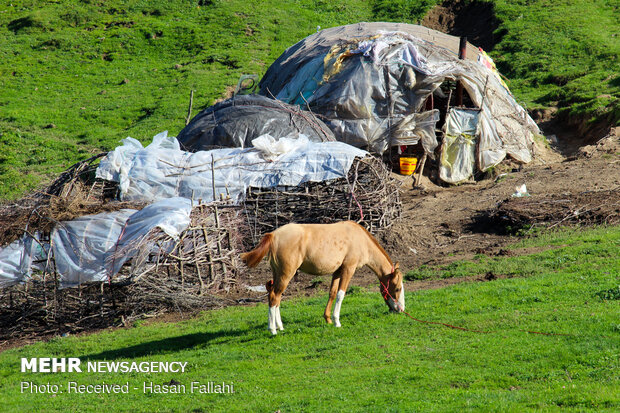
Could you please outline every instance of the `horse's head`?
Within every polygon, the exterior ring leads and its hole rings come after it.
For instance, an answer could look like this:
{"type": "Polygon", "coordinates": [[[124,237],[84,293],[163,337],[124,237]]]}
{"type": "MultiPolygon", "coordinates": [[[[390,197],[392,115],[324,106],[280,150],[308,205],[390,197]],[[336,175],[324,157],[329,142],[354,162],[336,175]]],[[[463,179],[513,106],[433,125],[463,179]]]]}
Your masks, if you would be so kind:
{"type": "Polygon", "coordinates": [[[395,263],[393,267],[392,273],[380,279],[380,289],[384,299],[391,311],[397,312],[401,312],[405,311],[405,296],[403,282],[403,275],[399,268],[399,263],[395,263]]]}

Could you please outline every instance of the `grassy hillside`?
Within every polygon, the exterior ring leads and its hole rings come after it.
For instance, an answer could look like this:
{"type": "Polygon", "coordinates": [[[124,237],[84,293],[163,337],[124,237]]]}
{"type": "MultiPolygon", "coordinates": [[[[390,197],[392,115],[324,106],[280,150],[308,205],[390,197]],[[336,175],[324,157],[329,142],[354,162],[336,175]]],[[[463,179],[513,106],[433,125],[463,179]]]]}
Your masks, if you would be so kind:
{"type": "Polygon", "coordinates": [[[500,40],[493,52],[499,69],[510,80],[509,84],[515,96],[529,108],[558,107],[560,115],[567,121],[578,123],[583,120],[588,123],[603,122],[610,124],[620,124],[620,0],[560,1],[530,0],[524,1],[495,1],[497,15],[502,22],[496,33],[500,40]]]}
{"type": "MultiPolygon", "coordinates": [[[[354,288],[343,301],[341,330],[325,324],[322,317],[326,296],[298,300],[284,299],[281,312],[286,331],[272,338],[266,329],[267,309],[265,304],[211,311],[198,318],[180,323],[158,323],[78,337],[60,337],[51,341],[0,353],[0,401],[3,411],[208,411],[315,412],[360,411],[554,411],[562,408],[571,411],[618,411],[620,407],[619,321],[620,227],[612,227],[580,232],[571,231],[551,234],[513,246],[514,251],[551,245],[550,249],[529,256],[493,258],[495,273],[514,277],[487,282],[465,283],[442,289],[407,292],[407,310],[416,318],[489,332],[464,331],[415,322],[403,314],[390,314],[379,293],[354,288]],[[87,361],[188,362],[186,373],[20,373],[21,357],[79,357],[86,366],[87,361]],[[67,394],[69,380],[81,385],[129,383],[129,394],[67,394]],[[234,384],[234,394],[189,394],[191,381],[234,384]],[[184,384],[187,394],[144,394],[143,383],[184,384]],[[62,392],[55,395],[21,392],[21,382],[58,385],[62,392]],[[559,334],[544,335],[525,331],[559,334]],[[519,273],[521,264],[527,271],[519,273]]],[[[484,275],[485,269],[471,271],[468,275],[484,275]]]]}
{"type": "Polygon", "coordinates": [[[268,63],[274,60],[287,46],[316,31],[317,24],[326,27],[371,18],[361,1],[351,1],[342,6],[330,6],[327,2],[191,1],[61,1],[4,2],[0,8],[0,74],[2,93],[0,97],[0,183],[0,198],[14,197],[36,184],[47,174],[57,172],[91,153],[114,148],[120,139],[129,136],[145,141],[164,129],[176,134],[184,125],[191,90],[195,90],[194,105],[197,110],[224,96],[227,87],[233,87],[242,73],[263,73],[268,63]]]}
{"type": "MultiPolygon", "coordinates": [[[[183,128],[191,89],[195,90],[194,113],[224,96],[244,73],[263,74],[270,63],[288,47],[317,29],[361,21],[388,20],[416,23],[436,0],[350,0],[337,3],[319,0],[259,1],[222,0],[165,1],[27,0],[18,2],[0,1],[0,199],[14,199],[90,153],[113,149],[120,139],[130,136],[146,142],[156,133],[168,129],[173,136],[183,128]]],[[[618,1],[553,2],[539,0],[523,2],[496,1],[497,17],[503,22],[497,31],[504,35],[493,53],[518,98],[529,107],[561,106],[568,113],[617,123],[620,82],[618,64],[618,1]]]]}

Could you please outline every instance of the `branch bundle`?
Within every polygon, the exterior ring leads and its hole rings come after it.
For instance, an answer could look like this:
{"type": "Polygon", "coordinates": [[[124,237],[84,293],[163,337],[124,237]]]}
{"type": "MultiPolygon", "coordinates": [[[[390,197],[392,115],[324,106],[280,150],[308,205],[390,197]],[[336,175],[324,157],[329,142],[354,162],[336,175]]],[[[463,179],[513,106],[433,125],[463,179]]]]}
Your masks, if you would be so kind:
{"type": "Polygon", "coordinates": [[[0,341],[16,338],[68,333],[122,325],[129,320],[126,306],[127,292],[126,285],[122,284],[100,282],[83,284],[74,288],[59,289],[56,277],[52,274],[41,274],[30,279],[25,283],[0,289],[0,341]]]}
{"type": "Polygon", "coordinates": [[[84,215],[115,211],[126,208],[140,209],[144,208],[144,203],[135,203],[114,201],[119,186],[115,183],[99,180],[95,180],[94,176],[97,166],[94,162],[107,154],[103,153],[77,163],[64,172],[46,188],[36,192],[16,202],[0,206],[0,246],[7,245],[16,240],[26,233],[33,234],[38,231],[43,234],[49,234],[58,222],[71,220],[84,215]]]}
{"type": "Polygon", "coordinates": [[[504,201],[489,216],[491,222],[500,227],[511,231],[535,225],[543,225],[553,227],[559,225],[590,225],[607,224],[612,225],[620,222],[620,189],[594,191],[537,197],[511,198],[504,201]]]}

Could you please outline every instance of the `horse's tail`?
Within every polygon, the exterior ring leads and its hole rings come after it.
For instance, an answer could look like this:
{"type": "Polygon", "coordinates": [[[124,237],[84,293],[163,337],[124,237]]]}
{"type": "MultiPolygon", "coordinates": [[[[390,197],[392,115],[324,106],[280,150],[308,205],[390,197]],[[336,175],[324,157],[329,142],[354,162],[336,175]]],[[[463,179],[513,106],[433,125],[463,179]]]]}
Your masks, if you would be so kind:
{"type": "Polygon", "coordinates": [[[240,256],[242,260],[247,266],[251,268],[256,267],[269,251],[272,243],[273,237],[273,233],[268,233],[264,235],[259,244],[256,248],[249,252],[243,253],[240,256]]]}

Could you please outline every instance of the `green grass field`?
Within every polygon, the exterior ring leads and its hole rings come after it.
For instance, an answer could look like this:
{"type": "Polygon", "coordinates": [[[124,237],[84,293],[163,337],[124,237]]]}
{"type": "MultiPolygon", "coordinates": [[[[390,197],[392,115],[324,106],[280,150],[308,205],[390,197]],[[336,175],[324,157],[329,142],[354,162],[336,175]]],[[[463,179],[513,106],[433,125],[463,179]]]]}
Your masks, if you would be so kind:
{"type": "MultiPolygon", "coordinates": [[[[404,315],[390,314],[377,291],[353,288],[342,306],[342,330],[323,324],[324,295],[285,301],[281,312],[286,331],[274,338],[267,331],[267,304],[210,311],[194,319],[177,323],[137,323],[134,327],[81,336],[58,337],[48,342],[8,350],[0,354],[0,412],[8,411],[378,411],[558,411],[620,411],[620,227],[543,233],[512,245],[515,257],[484,256],[444,266],[409,269],[407,280],[451,278],[492,273],[500,278],[490,282],[470,282],[440,289],[407,293],[407,310],[416,318],[488,332],[480,333],[415,322],[404,315]],[[20,373],[21,357],[77,357],[86,361],[187,361],[186,373],[20,373]],[[180,383],[189,391],[192,381],[233,383],[235,394],[144,394],[143,383],[180,383]],[[67,394],[69,380],[81,385],[129,383],[129,394],[67,394]],[[20,391],[22,382],[57,385],[63,394],[39,394],[20,391]],[[519,250],[538,247],[544,250],[532,255],[519,255],[519,250]],[[541,335],[522,330],[560,334],[541,335]]],[[[124,0],[0,1],[0,200],[13,200],[40,186],[73,163],[112,148],[128,135],[147,143],[157,133],[167,129],[174,136],[184,127],[190,90],[194,90],[194,113],[226,95],[242,74],[255,73],[260,76],[287,47],[321,28],[363,21],[417,22],[437,0],[386,0],[329,2],[324,0],[252,1],[228,0],[163,1],[124,0]]],[[[517,99],[529,109],[555,107],[569,120],[616,125],[620,119],[620,2],[616,0],[559,1],[539,0],[519,1],[493,0],[500,25],[495,33],[499,42],[491,53],[517,99]]]]}
{"type": "MultiPolygon", "coordinates": [[[[223,0],[168,1],[26,0],[25,2],[0,1],[0,200],[14,199],[39,186],[72,164],[102,150],[112,150],[124,137],[131,136],[145,142],[164,129],[175,135],[183,128],[191,90],[195,90],[194,114],[223,96],[235,86],[241,74],[255,73],[262,76],[270,64],[289,46],[322,28],[363,21],[383,20],[416,23],[436,1],[430,0],[352,0],[334,3],[322,0],[257,1],[223,0]]],[[[619,121],[620,75],[618,57],[620,53],[618,0],[592,0],[579,2],[517,1],[495,1],[497,18],[502,22],[497,30],[499,41],[492,53],[519,101],[529,108],[559,107],[565,115],[594,122],[603,121],[613,124],[619,121]]]]}
{"type": "MultiPolygon", "coordinates": [[[[207,312],[196,319],[175,323],[140,323],[134,327],[78,337],[64,337],[0,353],[0,403],[3,411],[227,411],[288,412],[311,411],[463,411],[618,411],[620,407],[620,260],[620,226],[581,231],[559,231],[513,245],[515,253],[522,249],[548,245],[552,247],[533,255],[497,258],[485,264],[462,262],[457,266],[472,266],[466,275],[484,275],[490,265],[495,272],[513,277],[484,283],[470,282],[436,290],[407,292],[407,309],[415,318],[452,324],[489,333],[477,333],[415,322],[402,314],[390,314],[378,292],[355,288],[346,297],[341,311],[342,329],[326,325],[321,317],[326,297],[321,295],[305,299],[285,299],[281,310],[286,331],[272,338],[266,329],[267,311],[266,304],[207,312]],[[84,365],[89,361],[188,362],[186,373],[20,373],[21,357],[79,357],[84,365]],[[130,383],[128,395],[66,394],[69,380],[81,385],[130,383]],[[189,394],[192,381],[233,384],[234,394],[189,394]],[[143,383],[176,383],[186,385],[187,394],[144,394],[143,383]],[[20,392],[21,382],[58,385],[60,393],[55,395],[20,392]],[[527,333],[522,330],[559,334],[549,335],[527,333]]],[[[437,269],[433,276],[447,276],[445,270],[437,269]]]]}

